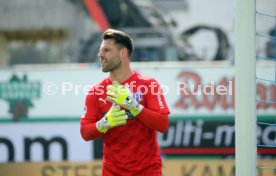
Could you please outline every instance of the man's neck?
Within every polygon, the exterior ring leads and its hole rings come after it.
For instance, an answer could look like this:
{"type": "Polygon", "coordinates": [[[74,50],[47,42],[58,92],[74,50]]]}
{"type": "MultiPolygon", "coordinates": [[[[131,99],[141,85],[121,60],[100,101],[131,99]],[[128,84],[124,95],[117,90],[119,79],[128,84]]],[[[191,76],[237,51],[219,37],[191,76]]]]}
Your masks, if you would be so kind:
{"type": "Polygon", "coordinates": [[[112,72],[110,72],[110,77],[112,81],[118,81],[120,83],[124,82],[126,80],[132,76],[133,72],[130,68],[128,69],[120,70],[116,70],[112,72]]]}

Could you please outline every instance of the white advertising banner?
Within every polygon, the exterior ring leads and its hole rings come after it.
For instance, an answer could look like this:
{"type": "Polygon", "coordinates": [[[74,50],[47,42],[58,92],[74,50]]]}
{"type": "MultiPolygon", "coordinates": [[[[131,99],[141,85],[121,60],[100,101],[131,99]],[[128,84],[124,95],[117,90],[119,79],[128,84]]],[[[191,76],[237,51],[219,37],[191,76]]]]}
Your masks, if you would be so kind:
{"type": "Polygon", "coordinates": [[[25,162],[29,161],[31,162],[54,161],[89,161],[94,160],[93,149],[93,142],[85,142],[81,137],[80,132],[80,128],[79,123],[73,122],[61,122],[57,123],[47,122],[41,123],[0,123],[0,163],[7,162],[25,162]]]}
{"type": "MultiPolygon", "coordinates": [[[[21,113],[30,118],[72,117],[76,118],[81,116],[86,94],[90,87],[104,78],[109,75],[101,72],[100,67],[81,67],[77,69],[53,69],[41,70],[37,69],[21,70],[10,70],[0,71],[0,118],[9,118],[21,113]]],[[[141,73],[152,77],[158,80],[162,87],[169,107],[171,111],[171,115],[178,116],[209,115],[234,115],[234,88],[235,84],[234,79],[234,70],[233,66],[214,66],[210,65],[206,66],[186,66],[184,63],[183,66],[161,68],[157,67],[150,68],[146,67],[138,67],[134,69],[141,73]]],[[[276,101],[275,84],[272,82],[259,80],[257,86],[257,100],[272,102],[276,101]]],[[[275,69],[272,64],[264,67],[259,67],[257,71],[257,77],[265,79],[274,80],[275,73],[275,69]]],[[[258,102],[258,113],[265,114],[276,114],[276,106],[272,103],[264,103],[258,102]]]]}

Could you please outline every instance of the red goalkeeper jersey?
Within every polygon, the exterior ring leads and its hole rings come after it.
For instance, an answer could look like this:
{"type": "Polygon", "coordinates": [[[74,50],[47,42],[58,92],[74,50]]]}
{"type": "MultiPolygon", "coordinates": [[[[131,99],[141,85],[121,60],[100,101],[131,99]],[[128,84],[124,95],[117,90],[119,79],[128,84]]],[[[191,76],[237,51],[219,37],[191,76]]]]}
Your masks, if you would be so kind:
{"type": "Polygon", "coordinates": [[[103,117],[106,112],[111,108],[112,104],[106,100],[106,87],[112,83],[111,79],[107,78],[98,84],[94,85],[88,94],[86,100],[86,112],[84,116],[81,120],[81,132],[83,137],[87,140],[95,139],[101,135],[103,139],[103,176],[115,175],[126,176],[142,175],[145,176],[161,176],[161,170],[162,164],[156,136],[156,130],[149,127],[141,118],[146,118],[150,121],[150,117],[142,117],[142,114],[149,110],[158,113],[154,120],[160,132],[167,124],[162,124],[162,120],[156,123],[157,118],[163,116],[168,119],[169,111],[162,92],[161,87],[155,79],[142,75],[137,72],[134,72],[131,77],[122,83],[122,85],[129,85],[134,97],[139,103],[145,107],[139,115],[135,118],[130,115],[126,125],[121,126],[110,129],[104,134],[98,132],[95,127],[95,123],[103,117]]]}

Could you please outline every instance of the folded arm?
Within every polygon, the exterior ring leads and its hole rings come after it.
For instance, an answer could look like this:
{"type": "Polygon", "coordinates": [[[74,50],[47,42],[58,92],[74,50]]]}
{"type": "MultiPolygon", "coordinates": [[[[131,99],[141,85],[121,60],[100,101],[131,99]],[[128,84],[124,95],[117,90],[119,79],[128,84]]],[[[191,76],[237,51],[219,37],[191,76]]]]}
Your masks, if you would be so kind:
{"type": "Polygon", "coordinates": [[[144,107],[141,112],[137,117],[138,119],[148,127],[152,129],[156,130],[160,132],[166,132],[168,128],[169,124],[168,114],[164,114],[157,112],[151,110],[144,107]]]}
{"type": "Polygon", "coordinates": [[[96,122],[91,122],[93,123],[84,123],[82,124],[81,122],[81,133],[82,137],[85,141],[94,140],[100,137],[100,135],[101,137],[103,133],[99,132],[96,127],[96,122]]]}

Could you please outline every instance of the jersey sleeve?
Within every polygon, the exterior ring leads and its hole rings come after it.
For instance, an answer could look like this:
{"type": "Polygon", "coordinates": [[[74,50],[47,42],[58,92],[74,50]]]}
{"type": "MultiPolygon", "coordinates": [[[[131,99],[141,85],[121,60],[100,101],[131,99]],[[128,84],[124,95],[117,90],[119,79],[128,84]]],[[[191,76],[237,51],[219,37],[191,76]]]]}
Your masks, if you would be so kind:
{"type": "Polygon", "coordinates": [[[155,80],[151,80],[149,83],[148,88],[148,92],[146,96],[146,100],[147,100],[146,104],[147,108],[154,111],[159,112],[163,114],[169,114],[170,112],[166,102],[165,99],[162,89],[159,83],[155,80]]]}
{"type": "Polygon", "coordinates": [[[170,112],[168,108],[160,85],[155,81],[151,82],[148,87],[148,91],[146,97],[146,102],[144,107],[141,112],[137,117],[138,119],[148,127],[152,129],[156,130],[160,132],[166,132],[168,128],[169,124],[169,121],[168,116],[170,112]]]}
{"type": "Polygon", "coordinates": [[[86,97],[85,104],[85,112],[83,118],[84,121],[96,122],[99,119],[97,119],[100,112],[99,111],[97,106],[98,102],[97,97],[95,93],[94,88],[92,88],[88,93],[86,97]]]}
{"type": "Polygon", "coordinates": [[[84,140],[92,140],[97,138],[101,136],[101,134],[96,128],[96,122],[99,120],[100,114],[97,104],[97,97],[94,90],[94,86],[89,92],[86,97],[84,110],[84,114],[81,118],[80,122],[81,128],[81,134],[84,140]]]}

